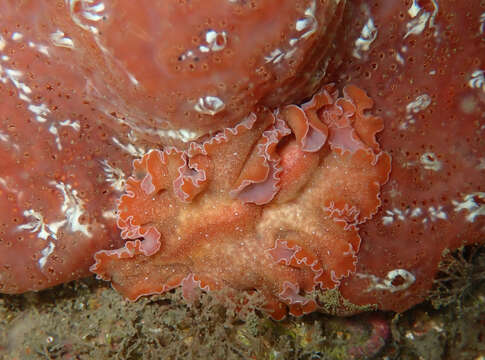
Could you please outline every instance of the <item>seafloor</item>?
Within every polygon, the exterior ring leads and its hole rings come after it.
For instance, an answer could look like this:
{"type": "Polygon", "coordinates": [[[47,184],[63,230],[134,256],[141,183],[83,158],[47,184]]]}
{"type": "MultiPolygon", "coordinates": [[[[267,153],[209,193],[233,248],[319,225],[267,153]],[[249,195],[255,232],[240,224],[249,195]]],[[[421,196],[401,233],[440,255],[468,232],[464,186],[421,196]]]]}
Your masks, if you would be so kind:
{"type": "Polygon", "coordinates": [[[345,318],[316,313],[299,318],[290,317],[283,321],[273,321],[259,309],[261,303],[257,294],[248,295],[241,299],[229,299],[221,293],[201,294],[198,300],[188,306],[178,290],[162,295],[143,298],[133,303],[125,300],[106,283],[90,279],[72,282],[49,290],[21,295],[0,295],[0,359],[186,359],[329,359],[420,359],[427,360],[448,359],[485,360],[485,247],[472,246],[460,249],[444,257],[439,275],[429,301],[401,314],[378,312],[370,312],[345,318]]]}

